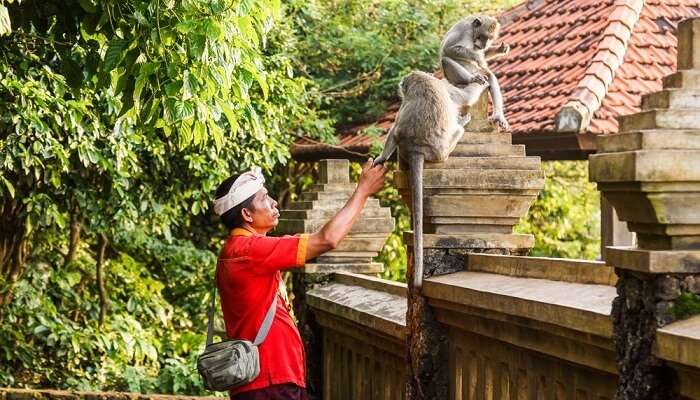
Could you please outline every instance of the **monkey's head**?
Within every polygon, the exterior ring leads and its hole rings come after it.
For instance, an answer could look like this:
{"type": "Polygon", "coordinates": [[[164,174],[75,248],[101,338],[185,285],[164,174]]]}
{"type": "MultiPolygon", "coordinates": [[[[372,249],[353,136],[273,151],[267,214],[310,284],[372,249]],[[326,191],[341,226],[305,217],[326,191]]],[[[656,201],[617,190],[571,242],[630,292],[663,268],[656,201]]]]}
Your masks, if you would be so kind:
{"type": "Polygon", "coordinates": [[[474,18],[472,22],[473,32],[474,48],[478,50],[484,50],[488,48],[493,41],[497,40],[499,35],[500,25],[496,18],[489,16],[481,15],[474,18]]]}
{"type": "Polygon", "coordinates": [[[412,71],[401,80],[399,84],[399,96],[402,100],[407,96],[412,96],[416,90],[419,90],[426,85],[431,84],[431,80],[435,78],[431,75],[422,71],[412,71]]]}

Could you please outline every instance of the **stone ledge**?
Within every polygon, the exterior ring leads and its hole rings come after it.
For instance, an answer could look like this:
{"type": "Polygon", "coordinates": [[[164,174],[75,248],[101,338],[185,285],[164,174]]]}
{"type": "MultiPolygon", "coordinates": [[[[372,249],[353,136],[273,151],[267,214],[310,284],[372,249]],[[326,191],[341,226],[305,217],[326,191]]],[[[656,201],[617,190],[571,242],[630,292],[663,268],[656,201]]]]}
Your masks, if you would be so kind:
{"type": "Polygon", "coordinates": [[[328,273],[343,272],[366,273],[380,273],[384,271],[384,265],[381,263],[307,263],[305,266],[295,271],[301,271],[305,273],[328,273]]]}
{"type": "Polygon", "coordinates": [[[607,247],[606,256],[606,263],[614,267],[648,273],[656,273],[660,274],[671,273],[700,273],[700,251],[679,251],[645,250],[629,247],[607,247]]]}
{"type": "Polygon", "coordinates": [[[614,286],[617,280],[613,267],[605,266],[604,262],[579,260],[550,258],[478,254],[468,254],[467,271],[477,271],[517,277],[545,279],[557,281],[587,284],[596,284],[614,286]]]}
{"type": "Polygon", "coordinates": [[[387,280],[366,275],[343,272],[339,272],[334,275],[334,282],[352,286],[360,286],[367,289],[376,290],[394,295],[405,297],[407,296],[407,287],[406,283],[387,280]]]}
{"type": "MultiPolygon", "coordinates": [[[[518,249],[528,249],[534,246],[534,236],[525,234],[479,233],[456,233],[454,234],[424,234],[423,237],[424,248],[463,249],[490,249],[495,248],[518,249]]],[[[404,242],[412,246],[413,240],[413,233],[409,231],[404,233],[404,242]]]]}
{"type": "Polygon", "coordinates": [[[514,316],[527,318],[607,338],[612,337],[612,324],[609,317],[613,300],[616,296],[616,289],[610,286],[561,282],[528,278],[520,278],[477,272],[458,272],[425,280],[423,287],[423,295],[430,299],[436,299],[471,307],[495,311],[514,316]]]}
{"type": "Polygon", "coordinates": [[[642,131],[609,135],[602,135],[596,138],[598,154],[640,150],[644,149],[649,150],[666,150],[673,149],[677,150],[700,149],[700,133],[696,130],[677,130],[673,131],[665,130],[647,130],[642,131]]]}
{"type": "Polygon", "coordinates": [[[406,337],[406,318],[407,302],[405,297],[392,294],[359,286],[354,286],[333,282],[309,291],[306,295],[306,301],[308,306],[351,321],[404,341],[406,337]]]}
{"type": "Polygon", "coordinates": [[[40,389],[0,388],[0,399],[7,400],[78,400],[82,399],[87,400],[193,400],[197,399],[208,400],[222,400],[222,397],[208,396],[193,396],[177,395],[155,394],[146,394],[127,392],[92,392],[40,389]]]}
{"type": "Polygon", "coordinates": [[[589,158],[589,166],[590,180],[598,183],[611,182],[679,182],[700,180],[700,150],[639,150],[626,152],[593,154],[589,158]]]}
{"type": "Polygon", "coordinates": [[[690,366],[700,369],[700,315],[685,320],[679,321],[657,330],[655,352],[658,357],[673,362],[690,366]]]}

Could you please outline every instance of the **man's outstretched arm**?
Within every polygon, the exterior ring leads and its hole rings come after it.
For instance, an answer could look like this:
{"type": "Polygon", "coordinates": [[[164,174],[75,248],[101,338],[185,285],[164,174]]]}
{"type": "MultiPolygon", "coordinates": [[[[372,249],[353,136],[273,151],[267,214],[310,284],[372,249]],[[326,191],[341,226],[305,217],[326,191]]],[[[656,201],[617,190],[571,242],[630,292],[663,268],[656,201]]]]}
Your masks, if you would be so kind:
{"type": "Polygon", "coordinates": [[[324,253],[337,247],[340,242],[349,232],[359,216],[363,209],[367,199],[382,188],[387,169],[382,165],[371,166],[373,161],[371,157],[363,166],[362,172],[355,190],[343,208],[333,217],[318,231],[310,235],[308,240],[306,256],[306,260],[314,259],[324,253]]]}

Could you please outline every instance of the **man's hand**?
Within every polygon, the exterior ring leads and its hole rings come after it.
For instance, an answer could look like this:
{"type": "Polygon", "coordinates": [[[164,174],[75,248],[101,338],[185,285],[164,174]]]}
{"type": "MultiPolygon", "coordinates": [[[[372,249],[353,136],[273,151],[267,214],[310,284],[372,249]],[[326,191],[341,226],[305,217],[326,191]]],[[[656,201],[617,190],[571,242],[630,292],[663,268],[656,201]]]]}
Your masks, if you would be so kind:
{"type": "Polygon", "coordinates": [[[383,187],[387,170],[385,166],[381,164],[372,167],[373,160],[371,157],[363,166],[361,174],[358,181],[357,190],[358,194],[369,197],[378,192],[383,187]]]}

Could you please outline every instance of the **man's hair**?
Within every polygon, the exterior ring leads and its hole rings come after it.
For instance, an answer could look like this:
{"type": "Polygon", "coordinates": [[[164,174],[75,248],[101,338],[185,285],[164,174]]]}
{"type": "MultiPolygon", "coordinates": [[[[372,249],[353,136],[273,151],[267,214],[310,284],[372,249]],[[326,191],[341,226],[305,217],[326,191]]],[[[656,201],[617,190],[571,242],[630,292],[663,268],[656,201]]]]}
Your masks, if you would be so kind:
{"type": "MultiPolygon", "coordinates": [[[[222,214],[220,217],[221,222],[230,230],[242,226],[244,222],[241,213],[242,209],[245,208],[252,210],[254,209],[252,204],[255,194],[254,194],[236,206],[222,214]]],[[[228,194],[231,187],[239,175],[232,176],[223,181],[216,191],[215,198],[218,199],[223,197],[228,194]]]]}

